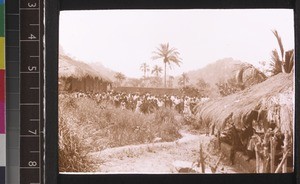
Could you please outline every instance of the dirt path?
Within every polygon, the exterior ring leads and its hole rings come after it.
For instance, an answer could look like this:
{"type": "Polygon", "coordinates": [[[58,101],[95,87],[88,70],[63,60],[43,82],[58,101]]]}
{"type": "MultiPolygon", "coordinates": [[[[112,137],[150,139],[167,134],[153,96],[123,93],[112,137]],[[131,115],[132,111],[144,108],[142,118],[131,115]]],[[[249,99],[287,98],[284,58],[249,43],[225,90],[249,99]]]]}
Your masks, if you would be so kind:
{"type": "MultiPolygon", "coordinates": [[[[96,159],[100,159],[103,163],[99,169],[99,172],[108,173],[174,173],[178,173],[178,167],[186,166],[187,167],[193,167],[197,171],[201,170],[196,167],[196,163],[199,158],[199,146],[202,142],[203,147],[208,146],[208,143],[211,138],[209,136],[201,135],[195,135],[190,133],[186,131],[180,131],[182,138],[176,141],[172,142],[163,142],[146,144],[136,145],[132,145],[120,147],[106,149],[100,152],[90,154],[96,159]]],[[[235,173],[234,169],[227,166],[222,163],[221,162],[218,168],[217,173],[235,173]]],[[[214,164],[216,161],[208,157],[207,162],[214,164]]],[[[211,173],[211,170],[207,164],[205,173],[211,173]]]]}

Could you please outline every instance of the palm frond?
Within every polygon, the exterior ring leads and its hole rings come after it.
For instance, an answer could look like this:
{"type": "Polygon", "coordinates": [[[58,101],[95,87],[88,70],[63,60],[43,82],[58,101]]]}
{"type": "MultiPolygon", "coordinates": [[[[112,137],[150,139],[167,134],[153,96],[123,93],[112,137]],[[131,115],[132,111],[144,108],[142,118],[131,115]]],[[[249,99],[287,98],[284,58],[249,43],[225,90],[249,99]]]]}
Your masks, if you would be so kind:
{"type": "Polygon", "coordinates": [[[294,64],[294,50],[289,50],[291,51],[287,51],[285,54],[285,58],[284,67],[286,73],[290,73],[292,71],[294,64]]]}
{"type": "Polygon", "coordinates": [[[269,71],[274,75],[278,74],[278,73],[282,72],[282,70],[281,66],[282,62],[279,57],[278,51],[276,49],[272,51],[271,60],[270,66],[271,68],[269,71]]]}
{"type": "Polygon", "coordinates": [[[165,57],[163,56],[162,55],[155,52],[152,53],[156,55],[154,55],[150,58],[153,60],[155,60],[160,59],[165,57]]]}
{"type": "Polygon", "coordinates": [[[272,30],[273,33],[276,38],[279,45],[281,54],[281,58],[283,59],[284,55],[284,50],[281,37],[279,35],[277,31],[278,30],[272,30]]]}
{"type": "Polygon", "coordinates": [[[170,61],[171,61],[176,64],[176,65],[180,67],[181,59],[177,57],[173,56],[171,56],[167,59],[170,61]]]}

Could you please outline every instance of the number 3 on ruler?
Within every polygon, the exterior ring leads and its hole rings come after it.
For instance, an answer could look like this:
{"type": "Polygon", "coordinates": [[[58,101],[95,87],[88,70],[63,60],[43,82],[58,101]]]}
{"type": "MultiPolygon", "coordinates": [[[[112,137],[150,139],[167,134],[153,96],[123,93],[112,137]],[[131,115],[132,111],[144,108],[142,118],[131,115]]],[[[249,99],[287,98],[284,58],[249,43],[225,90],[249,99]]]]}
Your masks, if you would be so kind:
{"type": "Polygon", "coordinates": [[[37,3],[28,3],[28,7],[33,8],[37,6],[37,3]]]}

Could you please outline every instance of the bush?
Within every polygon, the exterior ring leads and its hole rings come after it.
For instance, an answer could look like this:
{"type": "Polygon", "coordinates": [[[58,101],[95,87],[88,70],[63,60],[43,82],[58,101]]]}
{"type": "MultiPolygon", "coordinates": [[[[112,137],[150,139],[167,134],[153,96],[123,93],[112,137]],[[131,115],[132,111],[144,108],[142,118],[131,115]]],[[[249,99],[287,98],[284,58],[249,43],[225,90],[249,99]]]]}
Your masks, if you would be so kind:
{"type": "Polygon", "coordinates": [[[68,126],[66,122],[63,118],[60,118],[59,139],[59,171],[62,172],[91,172],[96,171],[98,167],[99,167],[97,162],[90,157],[88,155],[89,146],[86,145],[78,135],[76,132],[71,130],[68,126]]]}
{"type": "Polygon", "coordinates": [[[137,113],[129,110],[123,110],[115,107],[109,104],[98,104],[90,98],[83,98],[73,99],[69,97],[59,99],[59,163],[60,171],[70,171],[74,172],[79,171],[92,171],[98,167],[93,160],[87,155],[92,152],[97,152],[107,148],[127,145],[148,143],[153,142],[156,138],[160,138],[160,141],[173,141],[180,138],[179,129],[179,122],[174,118],[175,112],[170,109],[160,109],[150,114],[137,113]]]}

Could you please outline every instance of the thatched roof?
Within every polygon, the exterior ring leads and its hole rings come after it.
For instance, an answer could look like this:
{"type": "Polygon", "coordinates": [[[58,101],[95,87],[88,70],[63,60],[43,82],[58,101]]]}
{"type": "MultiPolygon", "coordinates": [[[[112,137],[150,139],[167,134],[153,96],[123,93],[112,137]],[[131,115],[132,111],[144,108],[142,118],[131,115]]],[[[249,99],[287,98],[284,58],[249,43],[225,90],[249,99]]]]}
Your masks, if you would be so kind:
{"type": "Polygon", "coordinates": [[[87,64],[76,60],[66,55],[60,54],[59,57],[59,77],[62,78],[70,78],[68,77],[76,78],[80,79],[88,77],[93,78],[98,78],[108,82],[112,82],[111,81],[109,78],[102,74],[97,71],[87,64]]]}
{"type": "Polygon", "coordinates": [[[287,130],[292,132],[293,128],[294,96],[294,74],[284,74],[282,73],[272,77],[261,83],[255,85],[240,92],[224,97],[210,100],[203,104],[198,104],[197,111],[197,118],[204,121],[208,121],[215,124],[217,129],[223,129],[225,125],[225,121],[227,117],[229,117],[231,113],[233,114],[232,118],[235,124],[238,128],[242,128],[244,125],[242,121],[243,118],[254,110],[259,110],[257,111],[265,110],[269,113],[277,113],[278,116],[285,116],[280,118],[281,120],[279,125],[283,131],[287,130]],[[280,111],[274,112],[276,107],[278,111],[278,106],[280,111]]]}

